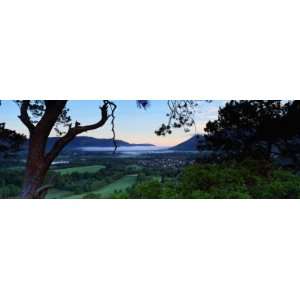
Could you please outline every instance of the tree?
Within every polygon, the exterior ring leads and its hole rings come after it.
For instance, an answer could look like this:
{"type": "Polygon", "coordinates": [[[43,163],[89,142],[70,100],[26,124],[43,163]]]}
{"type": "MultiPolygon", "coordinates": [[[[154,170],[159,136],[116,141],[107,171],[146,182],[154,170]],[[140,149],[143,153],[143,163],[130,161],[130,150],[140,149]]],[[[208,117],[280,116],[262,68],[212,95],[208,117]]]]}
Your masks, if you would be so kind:
{"type": "MultiPolygon", "coordinates": [[[[66,105],[69,100],[24,100],[20,101],[16,101],[20,109],[20,113],[19,118],[29,131],[29,141],[25,175],[21,195],[22,198],[39,198],[44,197],[51,185],[44,183],[48,171],[52,163],[61,152],[67,144],[71,142],[76,136],[85,132],[99,128],[103,126],[110,120],[112,125],[113,140],[115,140],[115,132],[114,123],[117,106],[113,101],[104,100],[100,108],[100,116],[99,121],[93,124],[83,126],[78,122],[73,123],[66,105]],[[48,138],[53,129],[60,137],[49,151],[47,151],[47,144],[48,138]]],[[[188,113],[188,109],[192,108],[196,101],[183,101],[168,101],[170,112],[169,117],[177,122],[169,123],[176,128],[182,126],[193,126],[192,119],[188,113]]],[[[138,107],[146,109],[149,105],[149,101],[145,100],[137,100],[138,107]]]]}
{"type": "Polygon", "coordinates": [[[112,102],[108,101],[104,101],[100,107],[100,118],[98,122],[83,127],[77,120],[73,126],[72,124],[68,109],[66,108],[67,100],[55,100],[35,101],[26,100],[17,102],[20,108],[20,113],[19,118],[27,128],[29,132],[29,138],[28,155],[26,164],[26,168],[23,186],[21,194],[21,198],[39,198],[44,196],[50,186],[48,185],[43,185],[46,176],[51,164],[64,148],[69,143],[78,135],[85,132],[99,128],[105,125],[110,118],[114,119],[114,112],[117,106],[112,102]],[[47,153],[46,147],[49,135],[53,129],[61,136],[47,153]]]}
{"type": "MultiPolygon", "coordinates": [[[[71,142],[76,136],[85,132],[99,128],[103,126],[111,119],[112,123],[113,140],[115,140],[115,131],[114,127],[115,111],[117,107],[112,101],[105,100],[100,107],[100,118],[98,122],[83,127],[77,120],[73,126],[72,121],[69,115],[69,110],[66,108],[67,100],[37,100],[33,101],[27,100],[16,101],[20,108],[20,113],[19,118],[27,128],[29,132],[29,142],[27,162],[23,186],[21,194],[21,198],[39,198],[44,196],[51,185],[44,185],[44,181],[51,164],[61,152],[67,144],[71,142]],[[60,137],[49,152],[45,151],[49,135],[53,129],[60,137]]],[[[150,103],[142,100],[137,102],[140,107],[147,108],[150,103]]]]}
{"type": "Polygon", "coordinates": [[[26,138],[25,136],[20,134],[15,131],[11,130],[5,128],[5,126],[1,124],[0,127],[0,157],[4,157],[13,153],[14,153],[20,149],[21,145],[25,142],[26,138]]]}
{"type": "MultiPolygon", "coordinates": [[[[168,100],[167,102],[169,110],[166,116],[167,116],[168,120],[167,119],[167,124],[163,123],[160,127],[155,133],[159,136],[165,136],[172,133],[172,129],[183,128],[185,132],[189,132],[191,127],[195,126],[195,119],[194,119],[197,108],[199,104],[199,101],[191,100],[168,100]]],[[[209,100],[206,101],[210,102],[209,100]]]]}
{"type": "MultiPolygon", "coordinates": [[[[9,155],[19,150],[22,144],[25,142],[26,138],[24,135],[20,134],[15,131],[5,128],[5,123],[0,123],[0,158],[9,155]]],[[[1,106],[1,102],[0,100],[0,104],[1,106]]]]}
{"type": "Polygon", "coordinates": [[[281,142],[279,145],[280,149],[283,154],[288,156],[292,158],[294,163],[299,165],[300,143],[300,124],[299,120],[300,114],[300,100],[290,101],[284,105],[282,117],[280,125],[277,129],[278,134],[281,138],[281,142]]]}
{"type": "Polygon", "coordinates": [[[254,100],[252,101],[230,101],[224,107],[219,110],[218,119],[207,123],[205,130],[207,133],[205,137],[209,149],[220,151],[228,157],[250,157],[248,156],[262,157],[266,159],[270,159],[275,155],[280,155],[286,152],[292,153],[292,140],[298,140],[300,133],[299,123],[297,119],[300,115],[299,101],[290,101],[286,103],[279,100],[254,100]]]}

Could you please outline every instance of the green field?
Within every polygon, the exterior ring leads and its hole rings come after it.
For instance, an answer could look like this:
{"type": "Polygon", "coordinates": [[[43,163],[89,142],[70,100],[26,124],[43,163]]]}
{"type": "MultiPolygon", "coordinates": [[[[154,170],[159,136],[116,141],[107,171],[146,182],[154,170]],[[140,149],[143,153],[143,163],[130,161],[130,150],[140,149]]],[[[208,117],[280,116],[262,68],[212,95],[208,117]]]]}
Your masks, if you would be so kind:
{"type": "Polygon", "coordinates": [[[96,173],[100,170],[105,168],[105,166],[101,165],[94,165],[90,166],[84,166],[68,168],[61,169],[57,169],[54,171],[60,173],[60,175],[65,175],[75,173],[96,173]]]}
{"type": "Polygon", "coordinates": [[[143,167],[135,164],[131,164],[133,165],[129,165],[127,168],[127,169],[131,169],[137,171],[139,171],[143,169],[143,167]]]}
{"type": "Polygon", "coordinates": [[[127,175],[101,189],[92,192],[98,194],[101,194],[102,199],[103,198],[108,198],[116,191],[124,191],[128,188],[129,188],[135,184],[137,179],[137,175],[127,175]]]}
{"type": "Polygon", "coordinates": [[[25,171],[25,166],[16,166],[14,167],[10,167],[6,168],[7,170],[14,171],[25,171]]]}
{"type": "Polygon", "coordinates": [[[129,188],[135,184],[137,179],[137,175],[127,175],[100,189],[89,192],[91,193],[75,194],[71,193],[73,192],[55,189],[50,190],[46,197],[49,199],[82,199],[85,195],[90,194],[95,194],[101,196],[98,198],[110,198],[112,194],[116,191],[124,191],[128,188],[129,188]]]}

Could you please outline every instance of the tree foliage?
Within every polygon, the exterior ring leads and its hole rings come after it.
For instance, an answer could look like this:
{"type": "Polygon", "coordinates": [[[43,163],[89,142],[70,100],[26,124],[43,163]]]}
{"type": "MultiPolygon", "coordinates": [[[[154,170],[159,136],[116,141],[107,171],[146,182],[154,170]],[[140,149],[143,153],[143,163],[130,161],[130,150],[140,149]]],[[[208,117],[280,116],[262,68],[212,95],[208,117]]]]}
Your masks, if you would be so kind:
{"type": "Polygon", "coordinates": [[[20,134],[15,131],[7,129],[4,126],[0,126],[0,155],[3,156],[10,155],[14,153],[19,150],[22,144],[26,141],[26,137],[25,136],[20,134]]]}
{"type": "MultiPolygon", "coordinates": [[[[14,153],[20,149],[21,145],[25,142],[26,138],[25,136],[16,132],[16,131],[5,128],[5,123],[3,122],[4,123],[0,123],[0,158],[14,153]]],[[[1,102],[0,100],[0,104],[1,106],[1,102]]]]}
{"type": "Polygon", "coordinates": [[[208,122],[205,129],[206,133],[206,139],[208,148],[222,152],[225,157],[260,157],[269,159],[274,156],[288,155],[297,161],[297,151],[299,151],[300,125],[299,127],[300,105],[300,101],[293,101],[285,102],[278,100],[255,100],[251,101],[231,101],[226,103],[225,107],[219,109],[218,120],[208,122]]]}
{"type": "Polygon", "coordinates": [[[190,132],[191,127],[195,126],[195,114],[199,105],[199,101],[191,100],[168,100],[168,111],[166,115],[168,120],[167,119],[167,123],[163,123],[160,127],[155,133],[159,136],[164,136],[172,133],[173,129],[183,128],[185,132],[190,132]]]}
{"type": "Polygon", "coordinates": [[[182,172],[178,179],[173,178],[173,181],[164,182],[150,181],[139,183],[128,191],[127,195],[123,194],[118,196],[123,198],[162,199],[224,199],[275,199],[279,198],[288,199],[300,198],[300,176],[294,174],[290,171],[274,167],[269,161],[258,160],[251,160],[249,159],[242,162],[226,162],[215,164],[194,164],[185,168],[182,172]]]}

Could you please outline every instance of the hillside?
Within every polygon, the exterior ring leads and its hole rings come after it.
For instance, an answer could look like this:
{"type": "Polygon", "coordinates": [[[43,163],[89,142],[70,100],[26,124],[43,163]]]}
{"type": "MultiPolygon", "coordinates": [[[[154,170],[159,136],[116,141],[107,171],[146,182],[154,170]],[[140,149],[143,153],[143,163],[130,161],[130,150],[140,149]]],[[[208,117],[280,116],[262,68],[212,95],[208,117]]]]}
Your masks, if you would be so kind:
{"type": "MultiPolygon", "coordinates": [[[[114,145],[112,139],[101,139],[85,136],[81,136],[77,137],[65,147],[65,149],[70,150],[78,148],[87,147],[114,147],[114,145]]],[[[155,146],[151,144],[132,144],[122,140],[116,140],[117,145],[118,147],[122,147],[127,146],[125,147],[142,146],[155,146]]],[[[48,150],[52,147],[59,138],[60,137],[51,137],[48,139],[47,148],[48,150]]],[[[28,145],[28,140],[22,148],[23,148],[25,151],[28,145]]]]}
{"type": "MultiPolygon", "coordinates": [[[[114,147],[113,140],[111,139],[99,139],[91,137],[83,136],[79,136],[81,137],[77,137],[71,142],[66,146],[66,149],[71,149],[85,147],[114,147]]],[[[116,140],[117,146],[120,147],[124,146],[128,147],[133,146],[154,146],[150,144],[132,144],[122,140],[116,140]]],[[[50,147],[60,138],[56,137],[50,137],[48,141],[47,147],[50,147]]]]}
{"type": "Polygon", "coordinates": [[[199,143],[200,142],[204,142],[204,136],[200,135],[196,135],[191,138],[179,144],[174,147],[170,148],[170,150],[177,151],[197,151],[197,147],[199,143]]]}

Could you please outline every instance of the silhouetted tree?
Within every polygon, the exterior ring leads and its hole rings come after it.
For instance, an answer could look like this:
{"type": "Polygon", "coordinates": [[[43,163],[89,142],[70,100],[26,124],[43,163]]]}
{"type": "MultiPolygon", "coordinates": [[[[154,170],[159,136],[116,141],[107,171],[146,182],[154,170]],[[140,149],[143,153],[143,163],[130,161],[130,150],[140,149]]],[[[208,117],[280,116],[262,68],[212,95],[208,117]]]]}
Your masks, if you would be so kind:
{"type": "Polygon", "coordinates": [[[15,131],[11,130],[5,128],[5,126],[1,124],[0,127],[0,158],[5,156],[10,155],[18,151],[23,143],[27,140],[25,136],[20,134],[15,131]]]}
{"type": "MultiPolygon", "coordinates": [[[[66,100],[19,100],[15,102],[19,105],[20,111],[19,118],[29,131],[29,141],[27,162],[23,186],[21,194],[21,198],[37,198],[44,197],[50,186],[44,183],[46,176],[51,164],[64,148],[68,144],[78,135],[82,133],[102,127],[110,120],[112,125],[113,140],[115,140],[115,129],[114,125],[116,105],[113,101],[104,100],[100,108],[100,116],[99,121],[93,124],[83,126],[77,121],[73,122],[66,106],[68,101],[66,100]],[[49,135],[54,130],[60,137],[49,151],[46,148],[49,135]]],[[[168,101],[170,111],[168,115],[170,119],[167,126],[177,128],[182,126],[186,129],[194,124],[192,116],[193,110],[197,105],[196,101],[183,101],[168,101]]],[[[149,105],[149,100],[137,100],[138,107],[147,108],[149,105]]],[[[160,133],[164,134],[165,129],[161,129],[160,133]]],[[[168,128],[167,133],[172,133],[168,128]]]]}
{"type": "MultiPolygon", "coordinates": [[[[164,122],[155,133],[159,136],[164,136],[172,133],[173,129],[183,128],[185,132],[189,132],[191,127],[195,126],[195,114],[199,105],[200,101],[192,100],[167,100],[168,107],[168,111],[166,115],[168,119],[166,125],[164,122]]],[[[208,101],[210,100],[205,100],[208,101]]]]}
{"type": "Polygon", "coordinates": [[[208,148],[220,151],[227,157],[261,157],[269,159],[274,155],[280,155],[286,153],[293,154],[292,147],[299,138],[300,130],[298,120],[300,116],[299,101],[290,101],[285,103],[279,100],[260,100],[246,101],[241,101],[231,101],[226,103],[225,107],[219,109],[218,120],[208,122],[205,129],[206,133],[206,140],[208,148]]]}
{"type": "Polygon", "coordinates": [[[103,104],[99,107],[100,111],[100,116],[99,121],[93,124],[82,126],[77,120],[73,125],[67,107],[66,109],[67,100],[56,100],[34,101],[25,100],[17,102],[20,108],[20,113],[19,118],[27,128],[29,132],[29,138],[28,155],[26,164],[26,168],[23,186],[21,194],[21,198],[36,198],[43,197],[47,191],[49,187],[48,185],[43,185],[46,176],[51,164],[64,148],[69,143],[78,135],[82,133],[102,127],[110,118],[114,118],[114,112],[116,108],[115,104],[109,101],[103,101],[103,104]],[[60,136],[48,153],[46,147],[49,135],[54,129],[60,136]]]}
{"type": "MultiPolygon", "coordinates": [[[[5,128],[5,123],[3,122],[4,123],[0,123],[0,158],[2,158],[15,152],[19,150],[22,144],[25,142],[26,138],[24,135],[20,134],[15,131],[5,128]]],[[[1,100],[0,102],[0,107],[1,105],[1,100]]]]}
{"type": "Polygon", "coordinates": [[[280,124],[276,129],[281,139],[281,143],[279,143],[279,147],[283,155],[291,157],[293,159],[294,163],[299,164],[300,144],[300,100],[295,101],[290,101],[284,105],[283,109],[282,118],[280,124]]]}
{"type": "MultiPolygon", "coordinates": [[[[116,105],[114,102],[106,100],[99,106],[100,114],[99,121],[92,124],[83,126],[77,121],[73,122],[69,114],[69,109],[66,107],[68,100],[25,100],[21,101],[17,101],[20,109],[20,113],[19,117],[22,122],[27,128],[29,132],[29,138],[28,155],[26,164],[26,168],[23,186],[21,194],[21,198],[37,198],[44,197],[50,186],[44,184],[46,175],[52,163],[61,152],[67,144],[69,144],[76,136],[85,132],[97,129],[105,125],[110,119],[112,124],[113,140],[115,144],[115,130],[114,125],[116,105]],[[49,151],[47,151],[47,144],[48,138],[53,129],[60,137],[49,151]]],[[[145,108],[149,105],[148,101],[141,100],[137,102],[141,107],[145,108]]]]}

